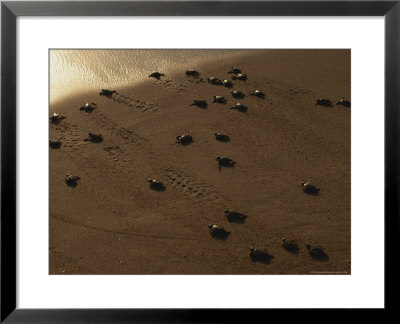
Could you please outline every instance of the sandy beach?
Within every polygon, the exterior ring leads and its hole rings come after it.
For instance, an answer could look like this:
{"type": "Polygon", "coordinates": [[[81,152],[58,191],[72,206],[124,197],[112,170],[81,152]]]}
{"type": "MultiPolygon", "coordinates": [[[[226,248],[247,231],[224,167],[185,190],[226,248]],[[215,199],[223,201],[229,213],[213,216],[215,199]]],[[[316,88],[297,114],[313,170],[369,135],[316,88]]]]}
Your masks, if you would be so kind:
{"type": "Polygon", "coordinates": [[[50,104],[50,114],[56,112],[67,117],[58,124],[50,124],[50,138],[61,141],[60,149],[50,149],[50,255],[49,274],[350,274],[351,268],[351,127],[351,108],[338,105],[327,107],[315,105],[316,98],[328,98],[334,103],[343,97],[351,101],[350,50],[249,50],[248,53],[177,68],[160,79],[146,78],[135,84],[113,89],[117,91],[111,98],[99,95],[100,89],[74,94],[50,104]],[[209,84],[206,79],[211,76],[231,80],[233,75],[227,73],[233,65],[249,76],[247,81],[234,80],[232,88],[209,84]],[[269,263],[251,262],[249,248],[267,249],[273,257],[269,263]],[[232,232],[226,240],[214,239],[207,224],[217,224],[232,232]],[[230,223],[223,213],[226,209],[239,211],[248,216],[244,223],[230,223]],[[329,257],[322,261],[310,257],[306,244],[323,247],[329,257]],[[300,182],[308,180],[321,189],[318,195],[308,195],[303,192],[300,182]],[[299,253],[291,253],[282,248],[282,238],[297,241],[299,253]],[[236,162],[234,168],[218,167],[217,155],[229,157],[236,162]],[[159,179],[164,183],[166,191],[149,190],[148,178],[159,179]],[[176,143],[176,135],[191,134],[194,142],[186,146],[176,143]],[[79,176],[77,187],[66,186],[65,177],[67,173],[79,176]],[[102,135],[104,140],[98,144],[86,140],[89,132],[102,135]],[[95,102],[97,107],[91,114],[79,109],[87,102],[95,102]],[[218,142],[214,136],[217,131],[230,136],[229,142],[218,142]],[[208,107],[204,109],[191,105],[195,99],[208,101],[208,107]],[[238,101],[249,108],[246,113],[231,109],[238,101]],[[199,78],[185,76],[186,69],[196,69],[201,73],[199,78]],[[232,98],[231,90],[241,90],[246,96],[242,99],[232,98]],[[247,95],[256,88],[265,92],[265,98],[247,95]],[[227,98],[227,104],[211,103],[216,95],[227,98]]]}

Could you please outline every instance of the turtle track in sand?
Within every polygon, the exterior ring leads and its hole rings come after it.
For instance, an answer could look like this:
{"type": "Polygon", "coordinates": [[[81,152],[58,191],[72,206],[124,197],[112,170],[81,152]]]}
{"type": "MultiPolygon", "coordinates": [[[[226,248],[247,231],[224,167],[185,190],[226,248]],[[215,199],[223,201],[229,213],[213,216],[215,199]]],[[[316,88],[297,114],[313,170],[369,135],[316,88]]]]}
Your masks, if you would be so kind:
{"type": "MultiPolygon", "coordinates": [[[[125,175],[134,171],[133,164],[123,147],[132,144],[145,155],[149,162],[156,159],[155,154],[148,145],[148,139],[144,138],[125,128],[120,126],[107,117],[100,111],[96,110],[91,115],[100,127],[121,138],[125,142],[121,145],[107,146],[100,144],[95,145],[101,145],[109,160],[118,172],[112,176],[125,179],[125,175]]],[[[153,167],[154,171],[163,170],[160,175],[162,180],[168,182],[174,189],[184,193],[187,197],[199,202],[220,207],[223,205],[224,199],[212,186],[197,178],[187,175],[181,170],[174,167],[172,163],[165,161],[160,167],[159,163],[156,167],[153,167]]],[[[85,152],[87,145],[91,145],[90,142],[86,142],[80,137],[78,125],[75,123],[66,123],[59,128],[62,128],[62,135],[60,139],[63,143],[65,150],[75,162],[86,165],[89,160],[93,168],[97,168],[96,161],[90,161],[85,152]]]]}
{"type": "Polygon", "coordinates": [[[127,154],[123,149],[118,146],[106,146],[108,147],[103,147],[103,150],[108,153],[109,158],[113,164],[115,168],[119,170],[120,171],[130,172],[132,169],[128,167],[133,165],[133,163],[129,158],[127,154]]]}
{"type": "Polygon", "coordinates": [[[106,116],[100,111],[96,111],[92,113],[93,118],[95,119],[99,126],[108,131],[112,134],[117,136],[121,138],[125,143],[142,144],[149,141],[145,138],[124,127],[121,127],[116,123],[106,116]]]}
{"type": "Polygon", "coordinates": [[[61,149],[63,149],[73,158],[80,158],[84,156],[85,146],[86,148],[87,143],[80,138],[79,129],[76,123],[72,122],[65,122],[61,125],[57,125],[56,131],[62,133],[58,137],[61,142],[62,142],[61,149]]]}
{"type": "Polygon", "coordinates": [[[189,240],[196,241],[199,239],[192,237],[185,237],[162,235],[153,234],[149,234],[137,232],[126,232],[110,229],[105,227],[90,225],[82,221],[69,219],[55,214],[51,212],[50,217],[58,220],[72,225],[81,227],[93,230],[112,234],[128,236],[144,237],[161,239],[178,240],[189,240]]]}
{"type": "Polygon", "coordinates": [[[166,87],[166,89],[176,91],[180,93],[185,91],[187,87],[185,84],[179,83],[166,78],[160,78],[162,79],[155,81],[166,87]]]}
{"type": "Polygon", "coordinates": [[[208,185],[202,181],[193,177],[188,176],[181,170],[171,167],[166,167],[163,171],[163,175],[171,185],[175,189],[184,193],[191,198],[203,203],[214,205],[222,205],[222,198],[212,186],[208,185]]]}
{"type": "MultiPolygon", "coordinates": [[[[202,181],[190,176],[186,175],[183,171],[176,168],[166,161],[161,166],[158,164],[155,170],[163,170],[162,174],[162,178],[170,183],[173,188],[186,194],[191,198],[203,203],[215,205],[221,205],[222,200],[216,190],[202,181]]],[[[155,160],[156,158],[155,154],[147,144],[149,139],[144,138],[125,128],[121,127],[107,117],[100,111],[95,111],[92,115],[98,122],[100,126],[123,139],[127,145],[134,145],[146,156],[149,161],[155,160]]],[[[133,163],[129,159],[126,153],[121,146],[111,146],[103,148],[109,155],[111,160],[117,165],[118,169],[129,172],[133,163]]]]}
{"type": "Polygon", "coordinates": [[[258,82],[257,84],[262,84],[262,86],[257,85],[249,79],[246,83],[253,88],[261,87],[259,88],[266,93],[266,98],[268,98],[268,94],[270,93],[292,100],[304,98],[304,97],[314,95],[314,92],[304,88],[296,87],[274,80],[261,76],[257,76],[256,78],[258,82]]]}
{"type": "MultiPolygon", "coordinates": [[[[94,168],[101,168],[101,164],[97,165],[96,161],[94,161],[87,156],[86,151],[88,145],[97,145],[103,147],[103,150],[108,153],[107,155],[109,160],[116,169],[127,173],[131,173],[133,163],[129,158],[124,149],[119,146],[107,146],[105,147],[101,144],[92,144],[81,138],[78,125],[73,122],[65,123],[57,127],[57,131],[61,131],[61,135],[59,137],[62,143],[62,148],[69,155],[74,162],[85,165],[89,164],[94,168]]],[[[107,129],[113,131],[118,136],[126,140],[133,139],[128,136],[132,134],[125,129],[116,127],[118,128],[107,129]]],[[[109,122],[114,126],[116,124],[109,122]]],[[[91,116],[94,116],[93,112],[91,116]]]]}
{"type": "Polygon", "coordinates": [[[197,84],[204,83],[206,82],[202,79],[204,78],[192,76],[187,76],[187,81],[190,83],[197,84]]]}
{"type": "Polygon", "coordinates": [[[131,96],[127,96],[118,92],[115,92],[111,97],[107,97],[108,99],[113,101],[117,103],[126,105],[131,108],[140,109],[140,112],[146,112],[144,111],[154,112],[159,111],[159,104],[157,103],[149,103],[147,102],[131,96]]]}

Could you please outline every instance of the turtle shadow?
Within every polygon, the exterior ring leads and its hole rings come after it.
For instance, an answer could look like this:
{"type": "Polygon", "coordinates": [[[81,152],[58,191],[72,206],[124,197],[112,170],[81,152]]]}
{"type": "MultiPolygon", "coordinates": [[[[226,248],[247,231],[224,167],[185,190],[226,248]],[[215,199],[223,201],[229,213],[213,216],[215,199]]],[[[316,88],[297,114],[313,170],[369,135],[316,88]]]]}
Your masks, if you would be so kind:
{"type": "Polygon", "coordinates": [[[207,105],[203,105],[199,106],[201,105],[196,105],[192,104],[191,106],[194,106],[201,109],[207,109],[208,107],[208,103],[207,105]]]}
{"type": "Polygon", "coordinates": [[[91,109],[83,107],[82,108],[81,106],[80,111],[83,111],[89,114],[90,114],[96,109],[91,109]]]}
{"type": "Polygon", "coordinates": [[[319,195],[319,190],[315,192],[306,192],[304,193],[310,196],[319,196],[320,194],[319,195]]]}
{"type": "Polygon", "coordinates": [[[86,138],[85,140],[84,138],[84,141],[98,144],[98,143],[102,143],[103,141],[103,139],[90,139],[86,138]]]}
{"type": "Polygon", "coordinates": [[[78,183],[76,182],[66,182],[67,186],[74,188],[77,187],[78,183]]]}
{"type": "Polygon", "coordinates": [[[270,264],[272,259],[273,259],[273,256],[268,256],[270,257],[265,257],[259,258],[251,257],[251,261],[254,263],[258,262],[259,263],[265,264],[266,265],[270,264]]]}
{"type": "Polygon", "coordinates": [[[283,247],[285,250],[286,251],[294,255],[298,255],[299,253],[299,249],[292,249],[283,247]]]}
{"type": "Polygon", "coordinates": [[[245,108],[239,108],[239,109],[235,107],[231,107],[230,109],[235,110],[243,114],[247,114],[247,107],[245,108]]]}
{"type": "Polygon", "coordinates": [[[219,241],[224,241],[228,240],[229,234],[224,235],[220,235],[214,234],[212,232],[211,236],[215,239],[219,241]]]}
{"type": "Polygon", "coordinates": [[[314,105],[327,108],[332,108],[335,106],[331,103],[329,104],[325,104],[317,103],[314,105]]]}
{"type": "Polygon", "coordinates": [[[246,222],[247,216],[243,216],[243,218],[227,218],[230,223],[242,224],[246,222]]]}
{"type": "Polygon", "coordinates": [[[166,190],[166,188],[164,185],[163,187],[155,188],[150,188],[151,190],[159,192],[162,192],[166,190]]]}
{"type": "Polygon", "coordinates": [[[310,256],[315,260],[321,262],[325,262],[329,261],[329,256],[327,255],[323,255],[325,256],[310,256]]]}
{"type": "Polygon", "coordinates": [[[52,149],[59,150],[61,146],[61,143],[57,144],[50,144],[50,148],[52,149]]]}
{"type": "Polygon", "coordinates": [[[193,143],[193,141],[189,141],[191,142],[187,142],[181,143],[182,142],[177,142],[178,145],[183,146],[187,146],[193,143]]]}

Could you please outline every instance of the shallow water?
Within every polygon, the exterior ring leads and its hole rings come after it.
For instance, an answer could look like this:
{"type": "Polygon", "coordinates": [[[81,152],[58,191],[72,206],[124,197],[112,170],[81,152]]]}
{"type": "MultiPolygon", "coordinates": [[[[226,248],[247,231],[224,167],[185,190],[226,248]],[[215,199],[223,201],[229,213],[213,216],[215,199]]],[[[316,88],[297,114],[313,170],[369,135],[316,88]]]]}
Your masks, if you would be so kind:
{"type": "Polygon", "coordinates": [[[113,88],[120,86],[129,85],[144,79],[153,71],[158,71],[167,73],[177,68],[188,69],[195,69],[197,65],[203,62],[221,59],[225,56],[230,56],[240,54],[244,51],[238,50],[177,50],[164,49],[160,50],[50,50],[50,98],[51,102],[62,98],[72,93],[77,93],[92,89],[113,88]]]}

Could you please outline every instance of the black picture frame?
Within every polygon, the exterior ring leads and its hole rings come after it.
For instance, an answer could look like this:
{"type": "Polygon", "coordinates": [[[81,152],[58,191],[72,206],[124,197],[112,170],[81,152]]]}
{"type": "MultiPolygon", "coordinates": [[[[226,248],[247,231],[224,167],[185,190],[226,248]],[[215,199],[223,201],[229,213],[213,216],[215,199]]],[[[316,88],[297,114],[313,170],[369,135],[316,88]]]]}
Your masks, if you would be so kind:
{"type": "Polygon", "coordinates": [[[395,296],[398,285],[398,275],[392,260],[398,256],[396,240],[399,233],[399,158],[400,152],[399,141],[400,67],[400,0],[394,1],[173,1],[83,2],[40,1],[26,2],[2,1],[1,6],[1,314],[0,321],[7,323],[98,323],[159,323],[163,322],[186,323],[211,322],[235,322],[244,317],[250,320],[265,316],[265,310],[191,309],[21,309],[16,308],[16,181],[16,34],[16,19],[20,16],[384,16],[385,22],[385,205],[385,310],[396,310],[395,296]]]}

